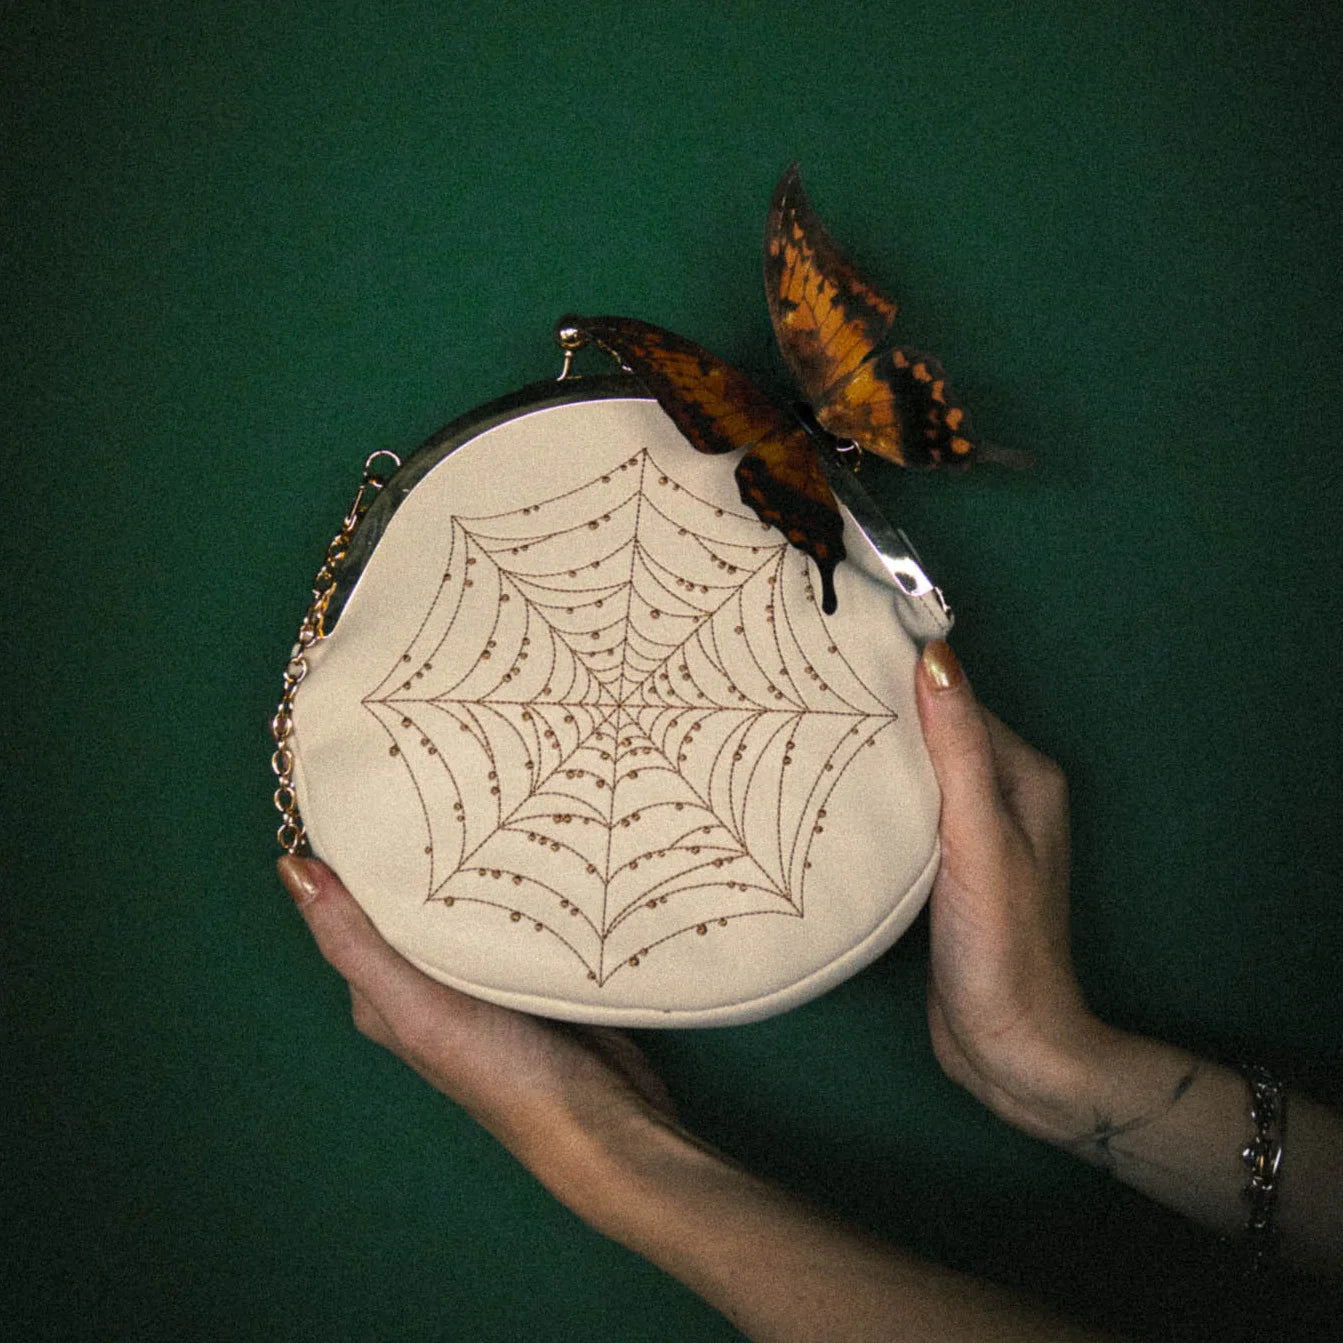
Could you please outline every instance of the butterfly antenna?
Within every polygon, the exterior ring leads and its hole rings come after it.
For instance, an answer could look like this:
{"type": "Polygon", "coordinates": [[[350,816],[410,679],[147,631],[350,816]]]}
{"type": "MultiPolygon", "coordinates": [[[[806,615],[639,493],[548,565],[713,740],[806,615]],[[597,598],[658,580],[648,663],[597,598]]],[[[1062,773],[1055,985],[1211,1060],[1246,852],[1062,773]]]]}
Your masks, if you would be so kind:
{"type": "Polygon", "coordinates": [[[1016,470],[1033,470],[1037,464],[1036,456],[1031,452],[1012,448],[990,442],[984,442],[979,446],[978,457],[980,461],[1001,465],[1016,470]]]}

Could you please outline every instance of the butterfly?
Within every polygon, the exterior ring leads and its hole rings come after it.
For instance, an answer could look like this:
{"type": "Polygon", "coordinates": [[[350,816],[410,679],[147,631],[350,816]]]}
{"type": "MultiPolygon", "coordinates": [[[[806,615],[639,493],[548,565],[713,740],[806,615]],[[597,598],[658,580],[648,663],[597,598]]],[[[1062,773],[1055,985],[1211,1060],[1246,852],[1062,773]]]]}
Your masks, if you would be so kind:
{"type": "Polygon", "coordinates": [[[745,449],[735,471],[742,501],[815,561],[822,581],[822,611],[833,615],[837,605],[832,574],[844,555],[842,516],[810,440],[819,432],[908,468],[963,467],[985,454],[985,445],[971,430],[966,412],[951,393],[942,366],[931,356],[887,342],[898,306],[871,285],[833,241],[806,197],[796,163],[781,176],[770,203],[764,239],[764,281],[775,338],[807,404],[791,408],[763,392],[744,373],[680,335],[634,318],[564,316],[556,324],[556,337],[567,353],[593,342],[636,376],[695,448],[709,454],[745,449]]]}

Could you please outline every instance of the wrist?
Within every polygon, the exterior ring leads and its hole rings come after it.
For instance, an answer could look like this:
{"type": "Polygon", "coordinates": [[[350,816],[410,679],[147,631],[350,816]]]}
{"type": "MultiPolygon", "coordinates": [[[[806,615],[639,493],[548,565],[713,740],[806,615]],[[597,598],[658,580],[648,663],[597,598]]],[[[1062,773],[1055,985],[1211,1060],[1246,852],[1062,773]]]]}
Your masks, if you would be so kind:
{"type": "Polygon", "coordinates": [[[1064,1146],[1093,1120],[1102,1096],[1111,1086],[1128,1037],[1084,1010],[1051,1018],[1049,1030],[1021,1029],[994,1037],[992,1051],[965,1046],[938,1052],[949,1074],[1006,1123],[1042,1140],[1064,1146]]]}
{"type": "Polygon", "coordinates": [[[1032,1054],[1028,1065],[998,1080],[993,1108],[1001,1118],[1037,1138],[1059,1146],[1068,1146],[1113,1104],[1116,1082],[1121,1082],[1126,1069],[1123,1059],[1131,1038],[1089,1014],[1073,1023],[1068,1032],[1032,1054]]]}
{"type": "Polygon", "coordinates": [[[629,1246],[644,1234],[640,1222],[658,1218],[657,1209],[689,1184],[736,1168],[728,1159],[656,1109],[630,1106],[560,1125],[551,1125],[532,1142],[509,1144],[522,1162],[559,1201],[599,1232],[629,1246]]]}
{"type": "MultiPolygon", "coordinates": [[[[1179,1048],[1114,1028],[1089,1015],[1050,1050],[1037,1055],[1032,1067],[998,1083],[989,1104],[1001,1118],[1035,1137],[1112,1169],[1122,1152],[1147,1141],[1154,1127],[1161,1125],[1198,1076],[1215,1072],[1179,1048]]],[[[1231,1119],[1239,1121],[1241,1085],[1231,1077],[1231,1119]]],[[[1223,1145],[1231,1152],[1236,1137],[1233,1133],[1223,1145]]],[[[1209,1088],[1201,1081],[1200,1095],[1209,1088]]]]}

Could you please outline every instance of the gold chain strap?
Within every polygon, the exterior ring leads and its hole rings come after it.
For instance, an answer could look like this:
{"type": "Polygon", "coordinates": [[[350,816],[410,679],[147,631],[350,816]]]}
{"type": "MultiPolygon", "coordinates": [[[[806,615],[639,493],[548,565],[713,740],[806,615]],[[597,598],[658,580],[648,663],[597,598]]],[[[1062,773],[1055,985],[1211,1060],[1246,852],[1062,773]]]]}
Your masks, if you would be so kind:
{"type": "Polygon", "coordinates": [[[382,449],[367,458],[357,493],[325,555],[324,561],[313,581],[311,604],[304,616],[283,675],[282,696],[269,726],[275,745],[270,764],[277,783],[273,796],[274,804],[282,819],[277,831],[277,842],[288,855],[302,855],[308,852],[307,836],[298,806],[293,779],[294,758],[291,740],[293,729],[292,709],[296,692],[308,673],[308,651],[326,637],[325,617],[335,586],[335,572],[347,553],[352,536],[374,498],[386,483],[390,472],[373,470],[374,463],[385,457],[395,464],[393,470],[401,465],[398,455],[382,449]]]}

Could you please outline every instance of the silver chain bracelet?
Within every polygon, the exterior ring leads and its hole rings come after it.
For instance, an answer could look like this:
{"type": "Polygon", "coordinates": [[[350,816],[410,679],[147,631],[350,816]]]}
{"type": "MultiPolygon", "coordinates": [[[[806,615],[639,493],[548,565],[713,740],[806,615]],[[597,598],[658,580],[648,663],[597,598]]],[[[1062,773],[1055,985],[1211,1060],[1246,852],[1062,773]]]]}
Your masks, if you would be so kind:
{"type": "Polygon", "coordinates": [[[1275,1244],[1276,1232],[1274,1216],[1284,1155],[1286,1124],[1286,1099],[1284,1084],[1260,1065],[1243,1065],[1241,1070],[1250,1088],[1250,1112],[1255,1131],[1254,1137],[1241,1152],[1241,1160],[1250,1173],[1242,1194],[1251,1207],[1246,1232],[1256,1270],[1263,1271],[1267,1266],[1275,1244]]]}

